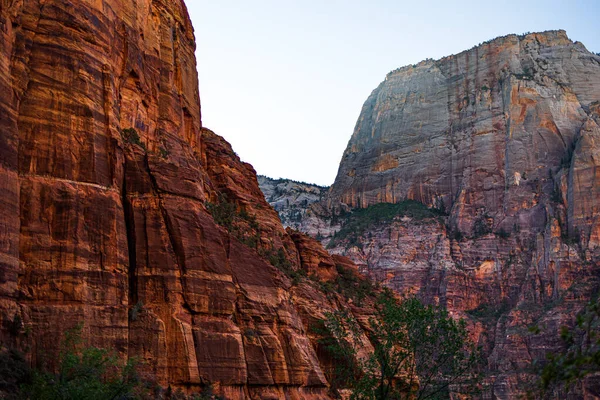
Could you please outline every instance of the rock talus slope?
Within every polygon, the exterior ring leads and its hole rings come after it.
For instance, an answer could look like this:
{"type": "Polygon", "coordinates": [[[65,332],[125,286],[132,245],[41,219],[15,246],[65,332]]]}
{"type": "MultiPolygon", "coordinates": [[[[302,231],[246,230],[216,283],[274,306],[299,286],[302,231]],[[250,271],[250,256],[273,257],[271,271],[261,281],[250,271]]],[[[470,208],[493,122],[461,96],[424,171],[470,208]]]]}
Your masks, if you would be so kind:
{"type": "Polygon", "coordinates": [[[192,28],[183,1],[141,0],[52,1],[0,1],[0,344],[25,349],[33,365],[54,360],[65,331],[83,322],[83,337],[89,345],[115,349],[121,358],[139,358],[143,375],[162,385],[191,391],[213,383],[226,398],[327,398],[326,360],[316,353],[310,327],[325,311],[350,306],[340,297],[326,297],[307,279],[292,283],[291,272],[306,268],[328,280],[336,274],[336,263],[315,241],[286,233],[275,212],[262,197],[253,168],[241,162],[223,139],[202,127],[192,28]]]}

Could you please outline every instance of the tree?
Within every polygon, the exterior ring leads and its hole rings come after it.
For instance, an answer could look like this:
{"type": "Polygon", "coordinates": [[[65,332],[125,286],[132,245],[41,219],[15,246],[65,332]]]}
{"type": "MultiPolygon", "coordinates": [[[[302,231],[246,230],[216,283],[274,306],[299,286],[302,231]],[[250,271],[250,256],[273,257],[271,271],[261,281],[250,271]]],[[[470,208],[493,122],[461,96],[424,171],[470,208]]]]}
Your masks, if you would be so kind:
{"type": "MultiPolygon", "coordinates": [[[[560,336],[563,343],[563,350],[549,353],[545,361],[536,360],[535,364],[538,368],[539,379],[538,383],[540,388],[538,397],[555,397],[557,394],[564,397],[577,390],[587,376],[594,373],[600,372],[600,303],[593,299],[576,318],[575,326],[571,328],[564,325],[561,329],[560,336]]],[[[531,331],[536,334],[540,332],[539,327],[532,327],[531,331]]],[[[532,393],[529,397],[536,397],[532,393]]]]}
{"type": "Polygon", "coordinates": [[[345,381],[353,390],[353,399],[450,399],[450,391],[459,392],[474,391],[480,375],[476,372],[479,361],[479,351],[469,340],[465,322],[453,320],[443,308],[424,304],[414,297],[398,301],[389,294],[383,294],[377,301],[374,314],[365,328],[369,341],[373,347],[372,354],[360,355],[360,349],[364,349],[365,337],[358,323],[349,313],[341,311],[327,314],[324,324],[330,335],[326,343],[330,353],[344,372],[353,376],[345,381]]]}
{"type": "Polygon", "coordinates": [[[131,361],[124,365],[120,363],[117,357],[111,354],[107,350],[93,347],[81,348],[81,326],[67,332],[65,339],[61,346],[57,373],[40,370],[34,371],[29,383],[24,386],[22,392],[22,398],[40,400],[66,400],[77,399],[102,400],[133,399],[140,382],[135,371],[135,362],[131,361]]]}

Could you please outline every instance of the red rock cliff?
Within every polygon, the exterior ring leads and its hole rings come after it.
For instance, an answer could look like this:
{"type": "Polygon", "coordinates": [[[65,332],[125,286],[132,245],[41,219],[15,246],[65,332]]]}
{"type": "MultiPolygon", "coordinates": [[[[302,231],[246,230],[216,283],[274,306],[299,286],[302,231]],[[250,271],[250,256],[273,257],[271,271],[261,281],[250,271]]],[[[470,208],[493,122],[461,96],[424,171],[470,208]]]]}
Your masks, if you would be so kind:
{"type": "Polygon", "coordinates": [[[292,281],[285,273],[303,268],[328,279],[335,275],[335,262],[316,242],[289,235],[262,196],[252,167],[240,162],[224,139],[201,127],[193,32],[183,1],[149,0],[69,1],[0,1],[0,320],[0,342],[25,348],[34,365],[56,354],[64,331],[83,321],[83,336],[89,344],[116,350],[120,356],[141,358],[143,372],[161,385],[192,389],[214,382],[227,398],[322,398],[327,397],[326,360],[319,358],[309,332],[310,324],[334,307],[351,307],[340,297],[324,297],[309,280],[292,281]],[[233,220],[226,229],[216,224],[208,209],[224,203],[233,220]],[[20,336],[6,326],[22,320],[20,336]],[[286,265],[281,271],[266,261],[273,260],[286,265]]]}

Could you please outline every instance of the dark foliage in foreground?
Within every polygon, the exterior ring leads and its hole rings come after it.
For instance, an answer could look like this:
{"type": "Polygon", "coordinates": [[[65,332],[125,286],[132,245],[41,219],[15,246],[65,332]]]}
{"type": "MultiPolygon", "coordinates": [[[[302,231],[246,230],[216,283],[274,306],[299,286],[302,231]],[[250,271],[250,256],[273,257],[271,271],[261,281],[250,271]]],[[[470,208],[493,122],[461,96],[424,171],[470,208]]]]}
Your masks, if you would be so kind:
{"type": "MultiPolygon", "coordinates": [[[[575,326],[571,328],[562,326],[560,334],[563,345],[563,351],[549,353],[546,360],[539,360],[534,363],[538,377],[536,393],[529,392],[529,398],[549,398],[566,397],[579,391],[585,378],[592,374],[600,372],[600,303],[593,299],[587,306],[576,318],[575,326]]],[[[539,327],[535,326],[529,329],[535,334],[542,332],[539,327]]]]}
{"type": "Polygon", "coordinates": [[[469,340],[465,322],[453,320],[443,308],[425,305],[415,298],[406,298],[399,302],[390,295],[383,294],[378,301],[375,314],[369,321],[369,339],[374,347],[374,352],[366,358],[359,356],[358,350],[363,342],[358,322],[347,312],[330,313],[322,324],[330,334],[323,336],[323,343],[341,368],[336,369],[333,381],[340,386],[350,386],[353,390],[352,399],[394,399],[403,398],[426,399],[448,399],[451,391],[455,393],[473,393],[478,385],[480,377],[477,371],[480,360],[480,352],[469,340]]]}

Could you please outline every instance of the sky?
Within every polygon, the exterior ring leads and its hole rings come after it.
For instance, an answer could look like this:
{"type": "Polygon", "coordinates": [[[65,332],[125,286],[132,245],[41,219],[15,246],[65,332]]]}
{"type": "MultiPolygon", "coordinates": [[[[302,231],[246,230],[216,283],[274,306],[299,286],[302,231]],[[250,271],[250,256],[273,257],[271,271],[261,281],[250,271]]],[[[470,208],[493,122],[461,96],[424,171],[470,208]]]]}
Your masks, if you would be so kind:
{"type": "Polygon", "coordinates": [[[342,155],[351,136],[363,103],[390,70],[429,58],[437,59],[460,52],[489,39],[507,34],[564,29],[572,40],[581,42],[591,51],[600,53],[600,0],[519,0],[472,1],[396,0],[186,0],[195,31],[203,125],[228,140],[242,160],[253,165],[258,174],[326,185],[333,184],[342,155]]]}

